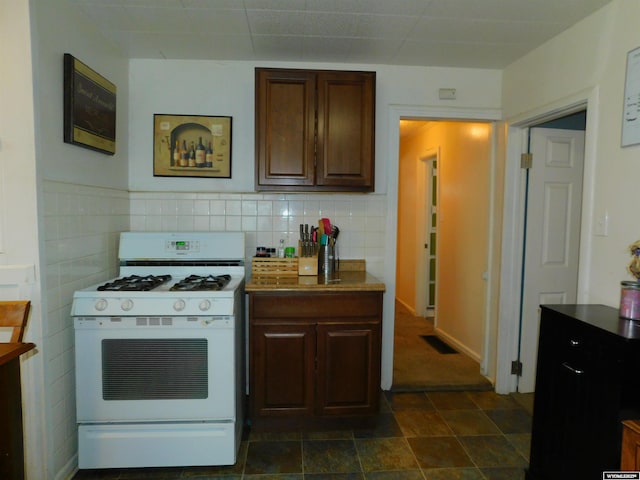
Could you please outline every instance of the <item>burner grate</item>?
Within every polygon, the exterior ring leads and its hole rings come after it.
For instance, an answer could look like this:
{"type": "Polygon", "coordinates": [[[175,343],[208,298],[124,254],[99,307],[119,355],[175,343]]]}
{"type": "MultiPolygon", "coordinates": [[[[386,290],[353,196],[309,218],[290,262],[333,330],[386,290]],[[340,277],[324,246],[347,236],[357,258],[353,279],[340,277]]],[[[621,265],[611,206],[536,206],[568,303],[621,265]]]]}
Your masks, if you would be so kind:
{"type": "Polygon", "coordinates": [[[214,291],[221,290],[228,284],[231,279],[231,275],[226,274],[214,276],[214,275],[203,276],[195,275],[191,275],[173,285],[170,289],[172,291],[214,291]]]}
{"type": "Polygon", "coordinates": [[[97,288],[98,291],[149,291],[171,280],[171,275],[150,275],[144,276],[132,275],[125,277],[119,278],[111,282],[106,283],[97,288]]]}

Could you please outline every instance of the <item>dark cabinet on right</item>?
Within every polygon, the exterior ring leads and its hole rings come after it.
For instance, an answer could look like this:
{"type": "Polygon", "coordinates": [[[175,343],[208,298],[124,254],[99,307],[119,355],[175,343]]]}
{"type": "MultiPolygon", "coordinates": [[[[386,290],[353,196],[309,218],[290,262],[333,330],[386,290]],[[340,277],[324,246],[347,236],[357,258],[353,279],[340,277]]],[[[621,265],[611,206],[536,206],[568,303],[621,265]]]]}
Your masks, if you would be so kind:
{"type": "Polygon", "coordinates": [[[256,68],[255,74],[256,132],[256,190],[299,191],[343,191],[372,192],[374,184],[375,72],[256,68]]]}
{"type": "Polygon", "coordinates": [[[542,305],[540,326],[530,461],[526,476],[527,480],[564,480],[568,478],[601,478],[604,470],[620,470],[622,420],[639,417],[640,411],[640,323],[619,318],[617,309],[601,305],[542,305]]]}

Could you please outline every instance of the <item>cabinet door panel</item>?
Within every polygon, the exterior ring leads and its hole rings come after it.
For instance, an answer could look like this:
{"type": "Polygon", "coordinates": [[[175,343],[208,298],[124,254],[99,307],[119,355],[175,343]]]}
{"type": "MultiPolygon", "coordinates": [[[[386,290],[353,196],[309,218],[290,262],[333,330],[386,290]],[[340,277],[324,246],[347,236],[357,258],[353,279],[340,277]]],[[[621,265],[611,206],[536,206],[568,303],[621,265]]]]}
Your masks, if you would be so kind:
{"type": "Polygon", "coordinates": [[[256,184],[262,186],[275,185],[305,186],[314,184],[315,98],[315,74],[303,71],[277,71],[267,70],[256,70],[256,155],[258,160],[256,184]]]}
{"type": "Polygon", "coordinates": [[[314,392],[315,344],[315,325],[303,325],[257,326],[252,327],[252,342],[251,385],[252,411],[254,415],[263,416],[290,414],[309,415],[313,413],[314,392]]]}
{"type": "Polygon", "coordinates": [[[623,431],[623,435],[621,461],[621,470],[626,471],[640,471],[640,423],[637,421],[626,421],[623,431]]]}
{"type": "Polygon", "coordinates": [[[318,111],[317,184],[321,185],[361,187],[372,191],[374,178],[373,165],[374,152],[375,78],[373,74],[367,73],[322,72],[318,74],[318,111]]]}
{"type": "Polygon", "coordinates": [[[318,413],[324,415],[336,415],[369,413],[377,411],[379,399],[379,384],[380,358],[379,339],[380,331],[379,324],[372,321],[371,325],[355,324],[332,325],[318,324],[318,400],[318,413]]]}

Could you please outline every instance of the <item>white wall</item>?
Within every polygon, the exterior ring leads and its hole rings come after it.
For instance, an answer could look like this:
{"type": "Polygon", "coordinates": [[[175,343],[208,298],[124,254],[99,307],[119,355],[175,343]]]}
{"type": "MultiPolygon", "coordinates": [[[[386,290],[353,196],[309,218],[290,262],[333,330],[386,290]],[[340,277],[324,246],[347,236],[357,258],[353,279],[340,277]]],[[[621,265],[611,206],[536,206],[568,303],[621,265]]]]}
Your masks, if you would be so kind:
{"type": "Polygon", "coordinates": [[[128,92],[128,60],[102,39],[85,20],[74,6],[69,5],[68,0],[34,1],[33,18],[35,22],[34,35],[37,43],[35,51],[36,73],[34,80],[36,107],[38,112],[37,133],[40,150],[38,156],[38,173],[42,178],[70,183],[124,189],[128,187],[128,146],[130,135],[128,124],[129,97],[128,92]],[[116,85],[116,153],[112,156],[63,142],[63,54],[68,52],[116,85]]]}
{"type": "MultiPolygon", "coordinates": [[[[37,350],[23,361],[23,392],[25,435],[26,477],[36,479],[67,478],[77,466],[73,334],[69,312],[73,291],[98,277],[105,278],[115,273],[116,232],[128,229],[129,219],[127,154],[128,150],[128,60],[118,55],[91,29],[66,0],[0,0],[0,59],[4,66],[0,81],[0,195],[1,243],[0,263],[31,264],[33,287],[29,296],[33,304],[25,338],[37,344],[37,350]],[[109,156],[63,143],[63,55],[70,52],[118,85],[117,155],[109,156]]],[[[24,288],[16,290],[22,297],[27,296],[24,288]]]]}
{"type": "Polygon", "coordinates": [[[640,238],[640,226],[637,209],[637,181],[640,170],[640,146],[620,147],[625,73],[627,52],[640,46],[640,30],[637,26],[640,15],[640,3],[636,0],[614,0],[610,4],[530,54],[511,65],[504,72],[503,106],[507,119],[517,120],[537,115],[550,108],[571,102],[575,98],[594,98],[587,115],[586,186],[581,253],[579,302],[603,303],[617,308],[619,301],[620,281],[632,279],[625,269],[631,259],[626,247],[640,238]],[[596,235],[591,226],[606,214],[609,219],[609,231],[607,236],[596,235]]]}

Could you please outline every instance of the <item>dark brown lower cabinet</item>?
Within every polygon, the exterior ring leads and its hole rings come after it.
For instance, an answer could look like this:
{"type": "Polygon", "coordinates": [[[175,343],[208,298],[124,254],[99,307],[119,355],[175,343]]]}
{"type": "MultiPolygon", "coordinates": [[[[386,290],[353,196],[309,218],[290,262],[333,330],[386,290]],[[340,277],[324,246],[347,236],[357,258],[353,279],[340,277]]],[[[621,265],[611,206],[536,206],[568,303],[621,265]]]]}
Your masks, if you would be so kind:
{"type": "Polygon", "coordinates": [[[601,305],[542,305],[541,312],[530,459],[530,465],[526,473],[526,480],[553,480],[602,478],[602,472],[620,470],[622,433],[622,420],[639,417],[640,408],[640,329],[635,322],[619,318],[617,309],[601,305]]]}
{"type": "Polygon", "coordinates": [[[250,381],[249,394],[251,418],[256,419],[267,417],[331,417],[375,414],[379,409],[382,300],[382,292],[314,293],[251,292],[249,296],[250,342],[250,381]]]}
{"type": "Polygon", "coordinates": [[[621,461],[621,470],[626,471],[640,471],[640,420],[628,420],[623,423],[623,435],[621,461]]]}

